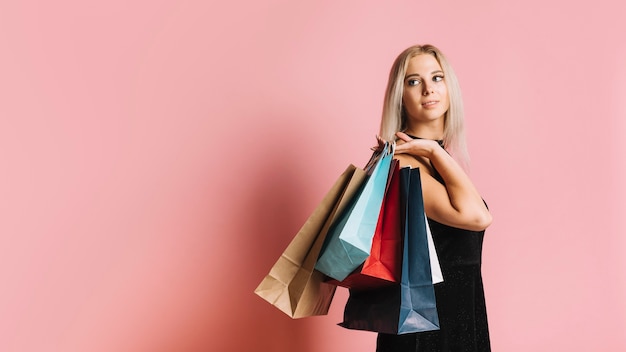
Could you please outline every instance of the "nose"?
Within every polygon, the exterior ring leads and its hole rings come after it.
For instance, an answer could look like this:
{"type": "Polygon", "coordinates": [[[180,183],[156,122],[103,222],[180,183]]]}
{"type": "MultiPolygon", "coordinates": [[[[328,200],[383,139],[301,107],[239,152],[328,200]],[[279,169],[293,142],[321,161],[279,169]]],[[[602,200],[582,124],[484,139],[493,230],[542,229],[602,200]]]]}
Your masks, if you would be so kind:
{"type": "Polygon", "coordinates": [[[426,96],[433,93],[433,89],[431,85],[424,83],[423,86],[423,90],[422,95],[425,96],[426,96]]]}

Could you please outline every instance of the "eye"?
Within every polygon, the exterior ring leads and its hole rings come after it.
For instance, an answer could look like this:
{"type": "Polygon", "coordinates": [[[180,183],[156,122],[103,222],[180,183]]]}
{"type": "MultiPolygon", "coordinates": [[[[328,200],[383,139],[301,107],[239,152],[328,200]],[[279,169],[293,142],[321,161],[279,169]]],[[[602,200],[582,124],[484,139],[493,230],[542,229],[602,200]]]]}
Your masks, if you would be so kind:
{"type": "Polygon", "coordinates": [[[433,76],[433,81],[436,82],[440,82],[444,80],[444,76],[442,75],[437,75],[433,76]]]}
{"type": "Polygon", "coordinates": [[[416,86],[420,84],[421,82],[420,80],[416,79],[410,79],[408,80],[407,81],[407,85],[410,86],[416,86]]]}

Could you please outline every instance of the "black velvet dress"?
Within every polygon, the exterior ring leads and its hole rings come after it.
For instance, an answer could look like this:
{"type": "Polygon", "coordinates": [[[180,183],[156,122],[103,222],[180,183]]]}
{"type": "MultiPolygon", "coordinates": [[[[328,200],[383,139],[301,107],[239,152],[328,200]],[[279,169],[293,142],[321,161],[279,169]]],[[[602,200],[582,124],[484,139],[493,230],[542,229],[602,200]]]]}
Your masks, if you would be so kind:
{"type": "MultiPolygon", "coordinates": [[[[398,335],[378,334],[377,345],[377,352],[485,352],[491,351],[485,302],[481,272],[481,259],[484,231],[472,231],[451,227],[428,219],[443,275],[444,281],[434,286],[440,325],[440,330],[435,331],[398,335]]],[[[434,175],[442,184],[443,181],[439,175],[434,175]]]]}

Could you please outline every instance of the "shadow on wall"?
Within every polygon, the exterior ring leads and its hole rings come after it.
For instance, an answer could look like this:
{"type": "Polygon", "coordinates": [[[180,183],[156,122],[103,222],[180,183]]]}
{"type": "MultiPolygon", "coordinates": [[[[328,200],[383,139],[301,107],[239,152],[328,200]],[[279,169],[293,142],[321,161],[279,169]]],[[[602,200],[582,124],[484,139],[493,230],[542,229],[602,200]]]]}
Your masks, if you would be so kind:
{"type": "Polygon", "coordinates": [[[230,321],[231,326],[225,326],[223,333],[216,336],[219,341],[213,346],[218,346],[220,351],[232,351],[315,352],[315,328],[312,323],[318,318],[292,319],[256,295],[254,290],[293,238],[312,210],[307,205],[311,199],[320,200],[322,196],[306,191],[312,175],[309,169],[301,166],[302,152],[284,146],[307,145],[299,136],[297,141],[286,140],[287,134],[282,135],[278,135],[262,137],[268,143],[260,143],[269,147],[253,157],[257,160],[249,163],[244,172],[251,191],[244,196],[237,211],[241,218],[237,235],[240,239],[241,258],[243,271],[231,280],[237,291],[232,298],[238,298],[237,301],[230,300],[238,319],[230,321]]]}
{"type": "MultiPolygon", "coordinates": [[[[295,119],[268,113],[259,115],[257,120],[268,126],[262,130],[249,127],[255,135],[240,143],[246,143],[246,155],[226,155],[221,159],[207,164],[207,173],[213,175],[200,183],[218,185],[201,197],[208,203],[198,207],[198,214],[192,216],[200,225],[187,253],[195,253],[196,258],[189,261],[189,266],[182,268],[175,274],[184,276],[174,294],[163,298],[164,311],[175,310],[177,321],[170,320],[164,323],[168,330],[158,331],[162,334],[145,343],[154,348],[144,350],[164,352],[169,351],[199,352],[209,351],[232,352],[264,351],[273,352],[318,352],[320,344],[320,328],[337,323],[326,316],[294,320],[255,294],[254,290],[266,275],[326,192],[312,185],[320,185],[319,175],[313,172],[321,138],[303,124],[313,120],[302,117],[295,119]],[[296,136],[287,131],[308,131],[296,136]]],[[[330,187],[334,179],[324,186],[330,187]]]]}

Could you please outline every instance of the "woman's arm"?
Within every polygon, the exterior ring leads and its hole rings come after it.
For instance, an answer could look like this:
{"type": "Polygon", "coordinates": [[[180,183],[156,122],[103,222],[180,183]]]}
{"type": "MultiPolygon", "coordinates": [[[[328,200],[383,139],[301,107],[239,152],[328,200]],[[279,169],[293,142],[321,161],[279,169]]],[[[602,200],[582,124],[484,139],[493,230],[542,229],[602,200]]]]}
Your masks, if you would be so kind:
{"type": "Polygon", "coordinates": [[[434,220],[447,225],[470,230],[478,231],[486,229],[492,222],[491,215],[477,190],[467,175],[457,162],[435,141],[422,139],[413,139],[400,131],[397,136],[406,142],[397,145],[395,151],[396,157],[400,162],[400,166],[418,166],[425,172],[421,172],[422,187],[426,215],[434,220]],[[432,177],[427,160],[431,162],[444,180],[445,186],[432,177]]]}

